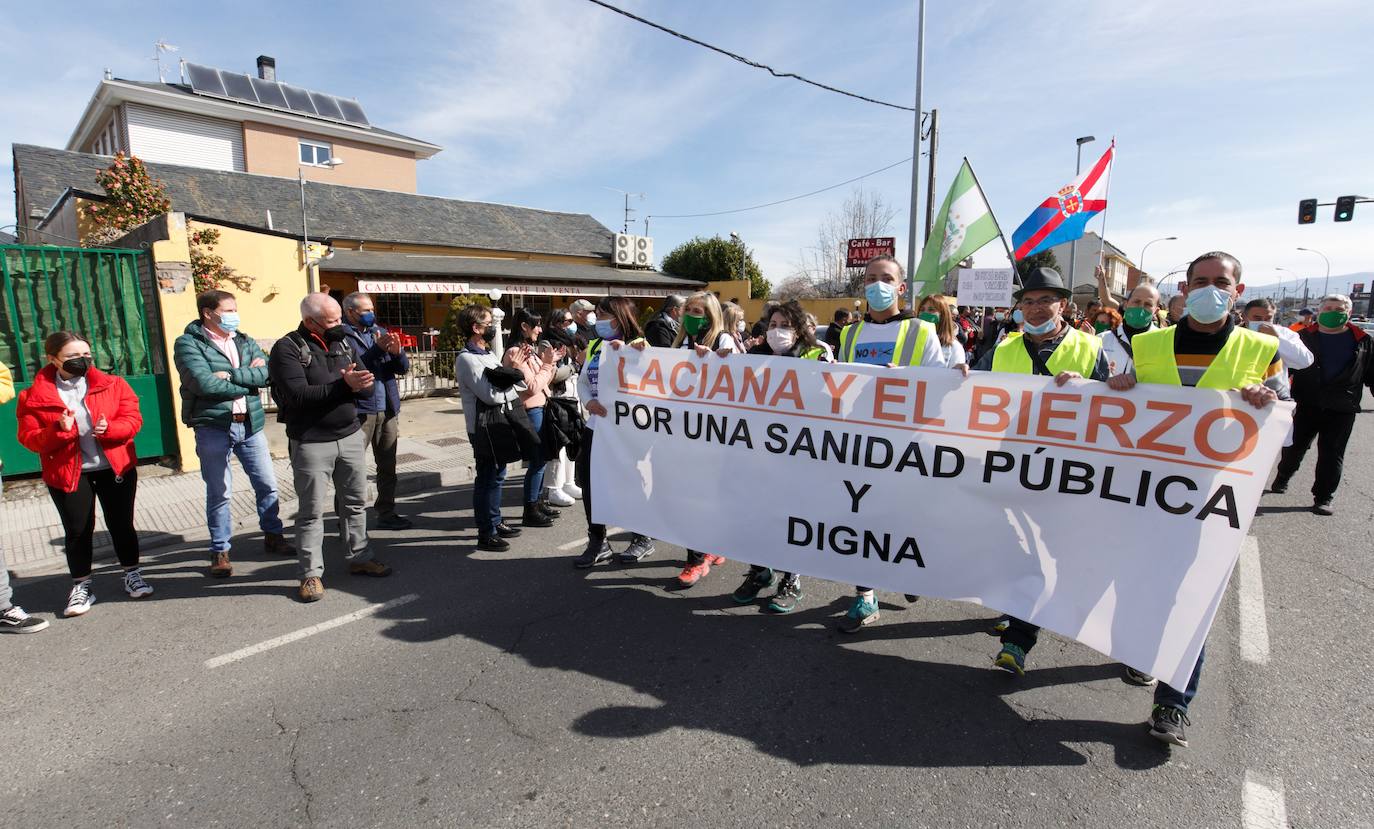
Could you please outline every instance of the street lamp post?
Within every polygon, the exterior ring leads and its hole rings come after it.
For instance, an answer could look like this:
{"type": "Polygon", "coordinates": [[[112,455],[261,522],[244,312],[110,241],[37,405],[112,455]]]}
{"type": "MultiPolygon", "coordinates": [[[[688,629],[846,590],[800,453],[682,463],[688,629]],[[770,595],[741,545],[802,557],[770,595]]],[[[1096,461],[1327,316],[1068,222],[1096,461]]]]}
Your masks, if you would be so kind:
{"type": "Polygon", "coordinates": [[[1314,253],[1320,256],[1324,260],[1326,268],[1323,289],[1323,297],[1329,294],[1329,286],[1330,266],[1329,259],[1322,253],[1316,250],[1298,246],[1297,250],[1314,253]]]}
{"type": "MultiPolygon", "coordinates": [[[[319,284],[312,266],[309,251],[308,220],[306,201],[306,190],[303,169],[298,168],[298,179],[299,183],[302,217],[302,257],[307,273],[307,284],[308,292],[315,293],[319,284]]],[[[344,163],[341,159],[333,157],[322,163],[324,167],[332,169],[344,163]]]]}
{"type": "Polygon", "coordinates": [[[1177,240],[1177,236],[1171,236],[1152,240],[1143,247],[1140,259],[1139,269],[1143,272],[1146,272],[1144,265],[1146,252],[1150,246],[1159,241],[1170,241],[1177,240]]]}
{"type": "MultiPolygon", "coordinates": [[[[1081,163],[1082,145],[1095,141],[1095,136],[1083,136],[1076,139],[1076,155],[1075,176],[1081,175],[1081,163]]],[[[1076,288],[1076,248],[1077,240],[1071,241],[1069,286],[1070,292],[1076,288]]]]}

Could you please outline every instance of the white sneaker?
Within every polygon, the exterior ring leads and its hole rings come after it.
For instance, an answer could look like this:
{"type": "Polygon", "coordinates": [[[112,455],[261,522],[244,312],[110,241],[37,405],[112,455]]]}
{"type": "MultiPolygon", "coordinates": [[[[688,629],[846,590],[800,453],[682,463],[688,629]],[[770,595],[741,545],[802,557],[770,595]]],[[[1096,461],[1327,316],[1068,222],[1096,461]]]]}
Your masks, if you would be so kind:
{"type": "Polygon", "coordinates": [[[549,504],[556,507],[569,507],[575,504],[575,500],[562,489],[550,487],[546,489],[546,499],[549,504]]]}
{"type": "Polygon", "coordinates": [[[144,580],[139,569],[137,568],[126,571],[124,577],[124,587],[126,591],[131,598],[139,598],[150,595],[154,592],[152,587],[144,580]]]}
{"type": "Polygon", "coordinates": [[[95,597],[91,590],[91,580],[88,578],[73,585],[67,604],[63,612],[64,617],[73,617],[80,616],[86,613],[95,601],[95,597]]]}
{"type": "Polygon", "coordinates": [[[573,483],[568,483],[563,488],[564,493],[570,497],[577,500],[581,500],[583,497],[582,489],[573,483]]]}

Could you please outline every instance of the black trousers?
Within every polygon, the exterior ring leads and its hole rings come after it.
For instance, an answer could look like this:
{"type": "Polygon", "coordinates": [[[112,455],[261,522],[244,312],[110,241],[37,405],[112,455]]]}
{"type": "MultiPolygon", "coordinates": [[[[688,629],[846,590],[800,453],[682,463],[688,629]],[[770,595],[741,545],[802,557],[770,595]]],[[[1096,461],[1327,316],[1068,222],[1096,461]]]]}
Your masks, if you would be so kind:
{"type": "Polygon", "coordinates": [[[71,577],[79,580],[88,577],[92,570],[96,503],[98,499],[119,563],[126,568],[138,567],[140,559],[139,540],[133,523],[138,471],[133,467],[121,477],[109,469],[83,473],[74,492],[68,493],[49,487],[49,493],[59,513],[65,532],[65,551],[71,577]]]}
{"type": "Polygon", "coordinates": [[[1292,445],[1282,450],[1276,476],[1281,479],[1288,479],[1296,472],[1315,438],[1317,444],[1317,459],[1312,493],[1316,502],[1329,502],[1333,497],[1342,477],[1344,456],[1357,414],[1336,411],[1299,404],[1294,411],[1292,445]]]}
{"type": "Polygon", "coordinates": [[[590,479],[590,469],[594,431],[588,428],[584,428],[580,450],[574,464],[574,478],[577,485],[582,491],[582,501],[588,526],[589,538],[593,540],[605,540],[607,530],[605,524],[593,524],[591,519],[592,511],[592,502],[590,479]]]}

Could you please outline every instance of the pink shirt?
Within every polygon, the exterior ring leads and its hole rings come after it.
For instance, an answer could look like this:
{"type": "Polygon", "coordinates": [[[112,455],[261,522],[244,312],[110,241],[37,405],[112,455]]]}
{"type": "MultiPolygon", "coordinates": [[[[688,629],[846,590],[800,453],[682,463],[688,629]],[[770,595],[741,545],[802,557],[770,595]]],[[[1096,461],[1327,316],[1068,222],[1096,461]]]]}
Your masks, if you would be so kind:
{"type": "MultiPolygon", "coordinates": [[[[204,330],[211,343],[227,357],[231,365],[235,368],[240,368],[240,357],[234,341],[234,335],[230,334],[224,337],[218,336],[206,326],[204,330]]],[[[232,414],[247,414],[246,397],[241,396],[232,400],[232,414]]]]}
{"type": "Polygon", "coordinates": [[[520,393],[520,398],[524,408],[531,409],[544,406],[549,392],[549,384],[556,369],[556,364],[545,364],[536,353],[531,354],[528,360],[519,361],[519,347],[512,347],[505,352],[503,365],[519,370],[523,376],[528,390],[520,393]]]}

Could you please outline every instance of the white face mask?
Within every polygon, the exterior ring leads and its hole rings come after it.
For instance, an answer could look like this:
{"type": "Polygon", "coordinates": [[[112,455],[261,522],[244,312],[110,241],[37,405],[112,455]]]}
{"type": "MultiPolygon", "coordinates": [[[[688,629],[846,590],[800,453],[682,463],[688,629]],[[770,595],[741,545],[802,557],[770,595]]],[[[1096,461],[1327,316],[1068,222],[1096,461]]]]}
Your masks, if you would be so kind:
{"type": "Polygon", "coordinates": [[[784,353],[791,350],[795,344],[796,340],[796,333],[792,329],[774,328],[766,331],[766,339],[771,349],[776,353],[784,353]]]}
{"type": "Polygon", "coordinates": [[[736,331],[743,334],[746,330],[746,326],[745,322],[741,320],[742,321],[737,322],[736,331]]]}
{"type": "Polygon", "coordinates": [[[586,317],[586,325],[590,326],[594,326],[597,320],[595,313],[589,312],[586,317]]]}

